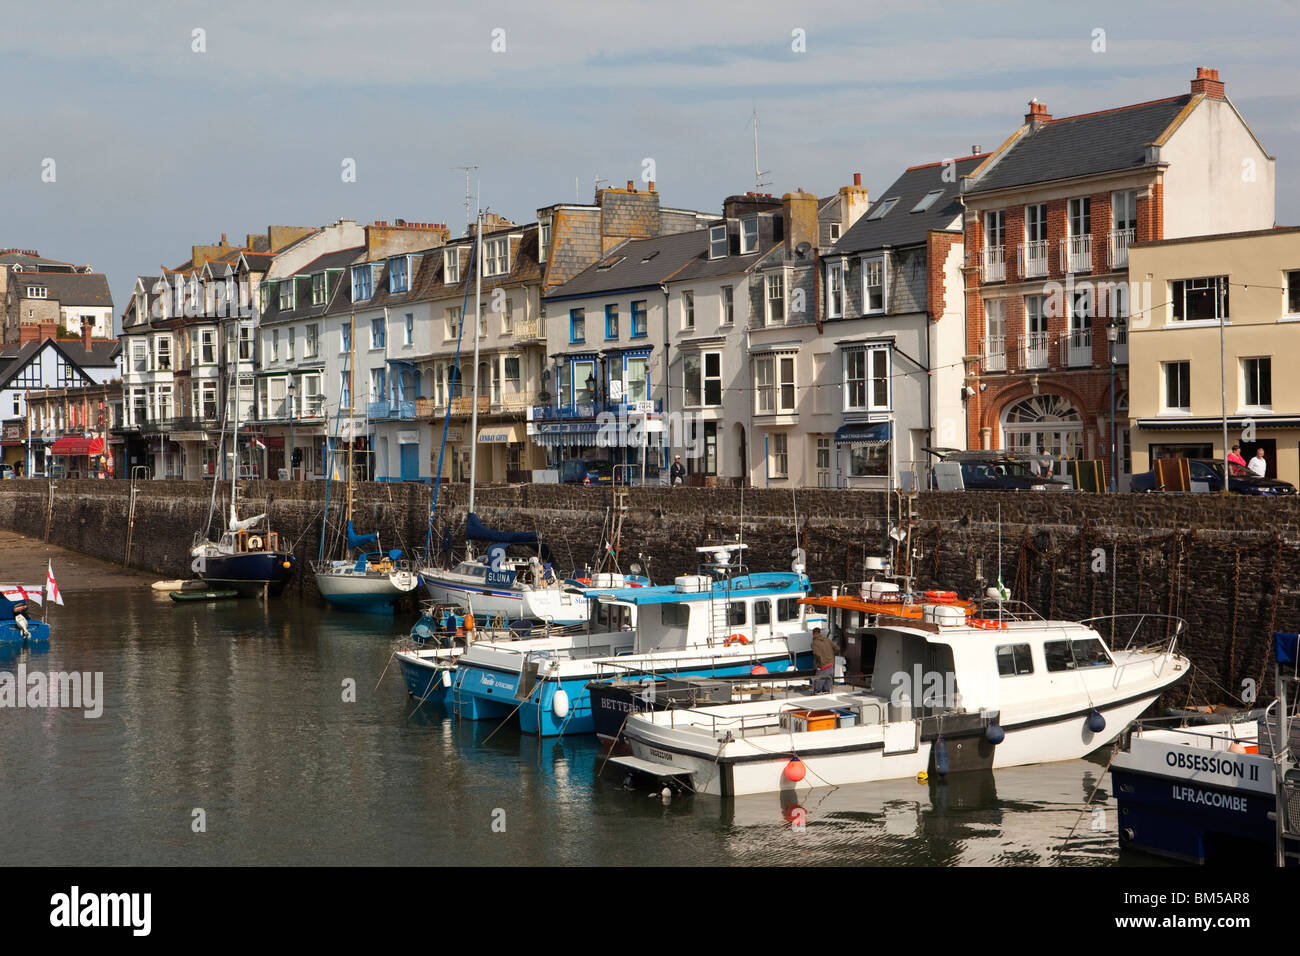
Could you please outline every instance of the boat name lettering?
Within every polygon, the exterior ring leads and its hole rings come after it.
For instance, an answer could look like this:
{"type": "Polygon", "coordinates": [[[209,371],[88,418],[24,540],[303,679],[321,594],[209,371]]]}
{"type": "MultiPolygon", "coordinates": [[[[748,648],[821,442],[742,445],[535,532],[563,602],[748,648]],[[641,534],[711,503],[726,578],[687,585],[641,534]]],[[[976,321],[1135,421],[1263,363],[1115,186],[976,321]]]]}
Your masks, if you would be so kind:
{"type": "Polygon", "coordinates": [[[601,697],[602,709],[610,709],[617,710],[621,712],[630,713],[632,709],[630,702],[601,697]]]}
{"type": "Polygon", "coordinates": [[[501,587],[509,587],[514,584],[516,576],[516,572],[512,570],[497,571],[491,570],[486,571],[486,583],[490,585],[501,587]]]}
{"type": "Polygon", "coordinates": [[[481,674],[481,684],[484,686],[508,690],[514,690],[513,686],[508,682],[496,680],[491,673],[485,672],[481,674]]]}
{"type": "Polygon", "coordinates": [[[1237,761],[1227,759],[1217,756],[1210,756],[1194,753],[1186,753],[1178,749],[1167,751],[1166,762],[1168,766],[1195,772],[1203,772],[1244,779],[1246,775],[1245,765],[1237,761]]]}
{"type": "Polygon", "coordinates": [[[665,761],[672,761],[672,754],[653,748],[647,748],[650,754],[665,761]]]}
{"type": "Polygon", "coordinates": [[[1172,799],[1206,806],[1222,808],[1244,813],[1249,809],[1246,797],[1201,790],[1196,788],[1176,784],[1172,786],[1172,799]]]}

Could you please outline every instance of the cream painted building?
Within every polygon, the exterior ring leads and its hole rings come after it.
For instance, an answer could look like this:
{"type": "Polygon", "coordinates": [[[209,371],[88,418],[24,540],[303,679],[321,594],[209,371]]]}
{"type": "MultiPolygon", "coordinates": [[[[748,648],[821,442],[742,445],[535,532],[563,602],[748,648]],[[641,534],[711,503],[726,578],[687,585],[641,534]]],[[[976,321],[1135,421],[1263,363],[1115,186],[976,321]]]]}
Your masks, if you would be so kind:
{"type": "Polygon", "coordinates": [[[1269,475],[1300,485],[1300,377],[1294,374],[1295,356],[1300,353],[1300,226],[1134,244],[1129,265],[1134,304],[1130,326],[1130,386],[1129,409],[1134,473],[1148,471],[1155,457],[1224,458],[1223,423],[1225,396],[1229,446],[1238,441],[1247,459],[1264,448],[1269,475]],[[1139,293],[1148,305],[1143,313],[1135,306],[1139,293]]]}

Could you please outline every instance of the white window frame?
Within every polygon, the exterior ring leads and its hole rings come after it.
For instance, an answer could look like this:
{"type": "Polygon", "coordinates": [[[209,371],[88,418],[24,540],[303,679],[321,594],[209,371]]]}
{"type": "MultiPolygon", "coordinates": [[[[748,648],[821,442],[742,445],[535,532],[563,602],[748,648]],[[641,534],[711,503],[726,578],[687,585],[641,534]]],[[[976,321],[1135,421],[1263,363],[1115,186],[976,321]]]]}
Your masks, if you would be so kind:
{"type": "Polygon", "coordinates": [[[720,288],[719,300],[720,306],[720,325],[727,326],[734,324],[735,303],[734,286],[730,285],[725,285],[720,288]]]}
{"type": "Polygon", "coordinates": [[[759,242],[758,215],[743,217],[740,221],[740,255],[746,255],[751,254],[757,251],[759,242]]]}
{"type": "Polygon", "coordinates": [[[769,437],[769,449],[768,462],[771,478],[789,479],[789,435],[785,432],[770,432],[769,437]]]}
{"type": "Polygon", "coordinates": [[[365,301],[373,297],[373,269],[370,263],[356,266],[352,270],[352,298],[353,302],[365,301]]]}
{"type": "Polygon", "coordinates": [[[1160,406],[1163,413],[1189,415],[1191,410],[1190,360],[1184,359],[1170,361],[1161,363],[1160,406]],[[1186,375],[1188,399],[1188,406],[1171,406],[1168,402],[1170,378],[1170,373],[1174,368],[1186,366],[1186,375]]]}
{"type": "Polygon", "coordinates": [[[846,308],[844,279],[846,270],[843,262],[828,262],[827,267],[826,285],[827,295],[827,315],[831,318],[838,318],[843,316],[846,308]]]}
{"type": "Polygon", "coordinates": [[[510,270],[509,251],[509,236],[483,240],[484,253],[483,260],[483,276],[490,277],[508,274],[510,270]]]}
{"type": "Polygon", "coordinates": [[[886,260],[884,254],[861,258],[861,274],[862,314],[867,315],[884,314],[888,308],[888,290],[886,260]],[[870,292],[871,286],[869,282],[873,265],[879,268],[879,306],[874,308],[870,292]]]}
{"type": "Polygon", "coordinates": [[[460,247],[453,247],[444,250],[444,285],[457,285],[460,280],[460,247]]]}
{"type": "Polygon", "coordinates": [[[457,339],[460,333],[460,327],[463,319],[461,306],[452,306],[445,309],[445,340],[449,341],[457,339]]]}
{"type": "Polygon", "coordinates": [[[326,290],[328,285],[326,273],[317,273],[312,276],[312,305],[317,306],[323,304],[326,298],[326,290]]]}
{"type": "Polygon", "coordinates": [[[317,357],[319,348],[319,325],[314,323],[305,326],[304,358],[313,358],[317,357]]]}
{"type": "Polygon", "coordinates": [[[546,262],[550,244],[552,231],[552,221],[548,219],[540,223],[539,228],[539,253],[538,260],[541,264],[546,262]]]}
{"type": "Polygon", "coordinates": [[[727,231],[726,224],[710,226],[709,243],[709,251],[708,258],[712,260],[727,257],[727,231]]]}
{"type": "Polygon", "coordinates": [[[199,361],[195,364],[204,365],[215,365],[217,360],[217,334],[215,329],[200,329],[199,334],[200,343],[199,354],[199,361]]]}
{"type": "Polygon", "coordinates": [[[865,345],[844,350],[842,364],[844,387],[843,412],[878,412],[889,411],[892,407],[892,350],[886,345],[865,345]],[[884,384],[884,401],[878,400],[876,386],[882,380],[884,384]],[[856,401],[854,384],[859,382],[862,398],[860,403],[856,401]],[[860,369],[856,367],[860,362],[860,369]]]}
{"type": "Polygon", "coordinates": [[[410,256],[399,256],[389,260],[388,275],[389,293],[401,294],[410,290],[410,256]]]}
{"type": "Polygon", "coordinates": [[[1272,410],[1273,406],[1271,363],[1272,356],[1247,356],[1239,359],[1239,373],[1241,384],[1241,397],[1240,410],[1272,410]],[[1252,403],[1248,401],[1250,389],[1250,376],[1249,371],[1251,363],[1268,362],[1269,376],[1269,401],[1265,403],[1252,403]]]}
{"type": "Polygon", "coordinates": [[[682,314],[683,328],[686,330],[695,330],[695,299],[693,290],[687,290],[682,292],[682,314]]]}
{"type": "Polygon", "coordinates": [[[764,274],[763,281],[764,323],[769,325],[787,322],[788,313],[785,272],[783,270],[764,274]],[[774,301],[779,301],[781,313],[779,318],[773,315],[773,305],[774,301]],[[772,293],[774,281],[780,284],[780,295],[774,297],[772,293]]]}

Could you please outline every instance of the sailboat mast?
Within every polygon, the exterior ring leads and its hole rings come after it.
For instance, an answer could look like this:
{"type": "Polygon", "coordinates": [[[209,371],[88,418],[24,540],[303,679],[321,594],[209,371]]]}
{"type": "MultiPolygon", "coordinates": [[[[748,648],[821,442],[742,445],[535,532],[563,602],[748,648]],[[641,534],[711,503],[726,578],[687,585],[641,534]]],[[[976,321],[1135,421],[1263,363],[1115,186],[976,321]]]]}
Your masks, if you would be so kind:
{"type": "Polygon", "coordinates": [[[355,440],[354,403],[354,367],[355,345],[355,311],[350,316],[348,371],[348,431],[347,472],[345,526],[345,530],[352,520],[353,504],[353,452],[355,440]]]}
{"type": "Polygon", "coordinates": [[[482,247],[483,218],[481,204],[478,213],[476,235],[476,274],[475,309],[472,328],[474,344],[473,360],[474,374],[470,440],[471,444],[470,465],[470,478],[468,498],[468,513],[474,513],[474,495],[476,472],[477,420],[479,389],[479,362],[481,299],[481,279],[483,271],[482,247]]]}
{"type": "Polygon", "coordinates": [[[230,509],[230,525],[233,526],[237,519],[236,503],[237,499],[237,482],[239,467],[238,436],[239,414],[239,405],[241,386],[239,347],[242,328],[237,318],[234,327],[235,332],[233,346],[234,367],[232,373],[233,383],[232,418],[232,451],[233,463],[231,480],[232,486],[230,509]]]}

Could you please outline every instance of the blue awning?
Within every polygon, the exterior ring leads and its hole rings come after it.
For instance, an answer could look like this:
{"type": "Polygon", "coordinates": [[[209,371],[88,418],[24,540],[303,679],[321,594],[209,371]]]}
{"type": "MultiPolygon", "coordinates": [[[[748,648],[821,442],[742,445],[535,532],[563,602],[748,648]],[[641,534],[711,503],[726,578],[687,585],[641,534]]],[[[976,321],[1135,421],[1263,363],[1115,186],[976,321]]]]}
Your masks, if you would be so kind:
{"type": "Polygon", "coordinates": [[[892,422],[881,422],[877,423],[857,423],[842,425],[835,433],[834,441],[836,445],[847,446],[870,446],[888,444],[891,438],[892,430],[892,422]]]}

